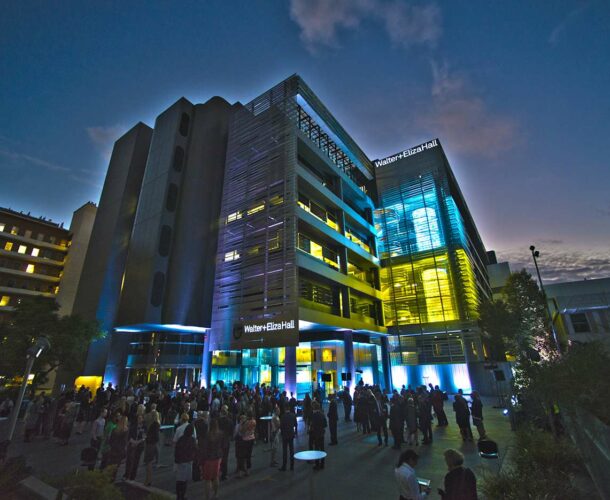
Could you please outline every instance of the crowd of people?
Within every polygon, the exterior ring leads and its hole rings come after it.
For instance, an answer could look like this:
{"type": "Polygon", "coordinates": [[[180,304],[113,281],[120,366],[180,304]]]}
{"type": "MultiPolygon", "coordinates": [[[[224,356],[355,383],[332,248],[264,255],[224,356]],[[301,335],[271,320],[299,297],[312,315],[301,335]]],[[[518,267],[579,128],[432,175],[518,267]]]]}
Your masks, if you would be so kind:
{"type": "MultiPolygon", "coordinates": [[[[113,474],[124,463],[124,479],[135,480],[141,460],[145,465],[145,483],[150,486],[154,479],[153,466],[158,463],[162,433],[167,431],[174,447],[177,499],[185,498],[188,481],[204,480],[206,498],[216,498],[220,482],[228,479],[228,460],[232,447],[237,465],[234,478],[248,477],[252,463],[252,452],[256,441],[268,443],[271,452],[269,465],[283,471],[294,468],[294,440],[298,435],[297,413],[301,412],[309,440],[309,449],[324,451],[327,427],[330,434],[329,446],[338,445],[337,426],[339,418],[338,405],[342,403],[345,422],[354,421],[357,433],[376,434],[378,446],[388,446],[389,432],[393,439],[393,448],[398,449],[405,443],[409,448],[400,458],[395,472],[402,498],[414,498],[412,478],[406,479],[408,468],[412,470],[418,457],[413,448],[421,443],[427,445],[433,442],[432,424],[435,417],[440,428],[449,425],[444,406],[447,396],[436,386],[404,387],[387,395],[377,386],[357,384],[353,392],[347,389],[328,396],[328,410],[324,412],[325,395],[320,389],[298,402],[294,395],[263,384],[250,387],[237,382],[229,386],[219,383],[209,390],[197,387],[175,391],[166,390],[158,384],[120,389],[109,385],[99,387],[94,395],[85,387],[65,392],[55,399],[40,393],[28,403],[25,415],[24,440],[28,441],[34,436],[55,437],[59,444],[67,445],[72,434],[90,433],[89,467],[112,468],[113,474]]],[[[472,392],[470,406],[460,390],[452,404],[463,441],[472,441],[471,418],[482,440],[486,437],[480,396],[472,392]]],[[[471,472],[467,472],[468,481],[446,481],[444,498],[462,498],[452,496],[453,483],[470,486],[471,472]]],[[[451,449],[444,454],[450,471],[458,468],[459,457],[451,449]]],[[[315,461],[314,470],[324,470],[324,458],[315,461]]],[[[3,401],[0,409],[10,405],[3,401]]],[[[476,499],[476,478],[474,488],[476,499]]]]}

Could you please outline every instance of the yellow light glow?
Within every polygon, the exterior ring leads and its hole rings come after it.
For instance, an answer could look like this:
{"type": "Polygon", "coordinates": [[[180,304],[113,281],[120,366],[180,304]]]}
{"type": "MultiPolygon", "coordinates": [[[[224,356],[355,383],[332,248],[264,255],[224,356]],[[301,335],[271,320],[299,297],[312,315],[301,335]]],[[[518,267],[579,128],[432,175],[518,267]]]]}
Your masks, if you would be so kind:
{"type": "Polygon", "coordinates": [[[241,211],[237,211],[227,216],[227,223],[229,223],[242,218],[243,217],[243,213],[241,211]]]}
{"type": "Polygon", "coordinates": [[[32,249],[31,255],[35,257],[39,256],[40,249],[35,247],[32,249]]]}
{"type": "Polygon", "coordinates": [[[227,262],[237,260],[240,258],[240,255],[237,250],[235,250],[225,253],[224,261],[227,262]]]}
{"type": "Polygon", "coordinates": [[[322,349],[322,361],[325,362],[332,362],[333,360],[333,350],[328,348],[324,348],[326,349],[322,349]]]}
{"type": "Polygon", "coordinates": [[[274,206],[278,205],[283,203],[284,201],[283,195],[275,195],[269,199],[270,204],[274,206]]]}
{"type": "Polygon", "coordinates": [[[10,301],[10,296],[2,296],[0,299],[0,307],[4,307],[9,305],[10,301]]]}
{"type": "Polygon", "coordinates": [[[18,249],[18,253],[21,254],[25,254],[27,250],[27,247],[24,245],[20,245],[18,249]]]}
{"type": "Polygon", "coordinates": [[[90,390],[94,395],[97,390],[102,384],[102,376],[80,376],[75,379],[74,384],[75,388],[81,388],[79,387],[84,386],[90,390]]]}
{"type": "Polygon", "coordinates": [[[6,242],[4,248],[4,250],[9,251],[11,251],[13,246],[13,243],[11,242],[6,242]]]}
{"type": "Polygon", "coordinates": [[[247,215],[249,215],[249,216],[257,213],[265,209],[265,202],[263,202],[258,205],[254,207],[247,210],[247,215]]]}
{"type": "Polygon", "coordinates": [[[26,269],[26,273],[34,273],[35,271],[35,266],[32,264],[28,264],[26,269]]]}

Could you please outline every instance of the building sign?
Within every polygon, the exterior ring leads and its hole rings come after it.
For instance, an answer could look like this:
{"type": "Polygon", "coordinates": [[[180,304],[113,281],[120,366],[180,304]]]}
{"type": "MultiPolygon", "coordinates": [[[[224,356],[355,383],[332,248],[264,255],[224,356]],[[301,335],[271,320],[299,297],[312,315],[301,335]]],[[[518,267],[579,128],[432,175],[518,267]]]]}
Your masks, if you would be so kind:
{"type": "Polygon", "coordinates": [[[231,343],[231,349],[253,349],[260,348],[277,347],[289,345],[298,345],[298,321],[292,318],[280,317],[271,320],[248,321],[233,324],[231,343]]]}
{"type": "Polygon", "coordinates": [[[383,166],[391,164],[397,161],[411,156],[426,150],[431,149],[438,146],[438,142],[436,138],[434,140],[427,142],[409,149],[403,151],[399,153],[373,162],[377,168],[383,166]]]}

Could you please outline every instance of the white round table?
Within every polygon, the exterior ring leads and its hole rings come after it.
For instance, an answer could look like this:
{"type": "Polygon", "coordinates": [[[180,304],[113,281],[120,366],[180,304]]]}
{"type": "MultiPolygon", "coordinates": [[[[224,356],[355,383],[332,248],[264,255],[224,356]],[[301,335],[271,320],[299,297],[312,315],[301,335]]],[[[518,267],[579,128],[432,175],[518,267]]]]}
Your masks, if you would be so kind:
{"type": "MultiPolygon", "coordinates": [[[[326,452],[318,450],[306,450],[294,454],[295,459],[304,461],[319,460],[323,459],[327,456],[326,452]]],[[[310,498],[313,500],[315,499],[314,491],[313,474],[313,470],[310,470],[310,498]]]]}

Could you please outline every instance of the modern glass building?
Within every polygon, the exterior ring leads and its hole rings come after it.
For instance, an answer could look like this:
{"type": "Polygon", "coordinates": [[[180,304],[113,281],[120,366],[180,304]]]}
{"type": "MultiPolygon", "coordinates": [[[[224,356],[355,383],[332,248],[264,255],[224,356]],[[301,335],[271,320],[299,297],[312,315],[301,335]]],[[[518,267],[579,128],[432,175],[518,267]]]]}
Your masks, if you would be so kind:
{"type": "Polygon", "coordinates": [[[219,97],[195,106],[183,98],[159,116],[153,130],[140,123],[117,142],[104,188],[88,258],[89,287],[80,291],[80,312],[99,318],[111,334],[90,349],[85,375],[102,375],[114,383],[161,381],[170,384],[214,383],[218,381],[272,384],[301,395],[319,387],[328,392],[361,381],[389,388],[407,383],[438,382],[448,388],[470,388],[469,365],[484,356],[476,326],[476,308],[481,295],[489,293],[485,269],[485,251],[438,139],[373,164],[299,76],[294,75],[248,103],[230,105],[219,97]]]}

